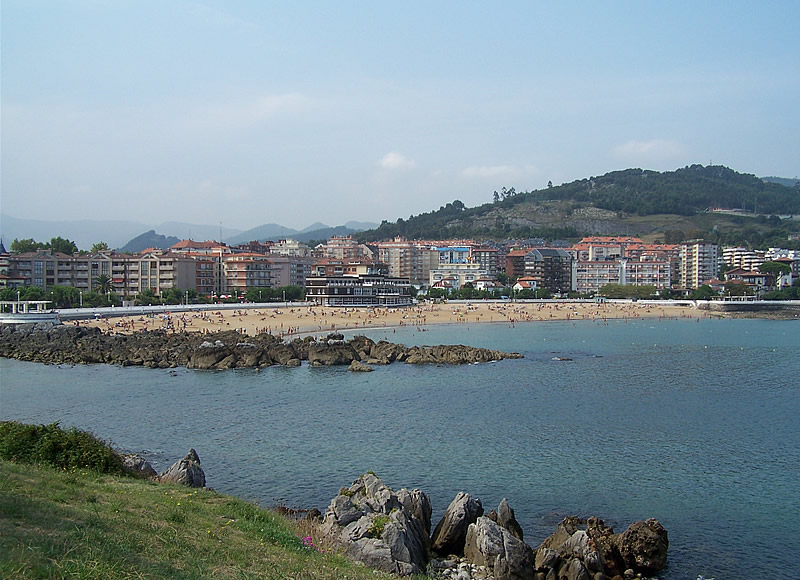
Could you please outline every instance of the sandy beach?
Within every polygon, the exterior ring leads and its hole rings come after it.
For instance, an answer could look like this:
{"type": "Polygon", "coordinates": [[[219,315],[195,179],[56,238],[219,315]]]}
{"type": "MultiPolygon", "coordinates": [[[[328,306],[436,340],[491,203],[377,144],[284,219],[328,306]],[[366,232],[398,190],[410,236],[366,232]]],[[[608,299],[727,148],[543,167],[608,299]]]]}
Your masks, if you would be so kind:
{"type": "Polygon", "coordinates": [[[95,326],[109,332],[126,333],[144,330],[163,329],[179,332],[214,332],[224,330],[237,330],[244,334],[253,335],[264,332],[283,337],[322,335],[335,331],[415,326],[423,330],[427,326],[443,324],[471,325],[489,323],[513,325],[550,321],[579,320],[600,321],[618,319],[653,318],[669,319],[706,317],[708,314],[687,306],[637,303],[591,303],[569,302],[561,303],[475,302],[460,303],[423,304],[405,308],[358,308],[302,306],[251,308],[178,312],[150,315],[137,315],[81,321],[80,325],[95,326]]]}

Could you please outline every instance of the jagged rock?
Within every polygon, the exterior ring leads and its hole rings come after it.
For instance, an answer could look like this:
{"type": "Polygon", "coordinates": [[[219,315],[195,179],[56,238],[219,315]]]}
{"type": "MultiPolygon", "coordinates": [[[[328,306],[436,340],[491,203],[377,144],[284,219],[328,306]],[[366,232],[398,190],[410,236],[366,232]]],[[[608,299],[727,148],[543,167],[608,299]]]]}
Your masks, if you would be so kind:
{"type": "Polygon", "coordinates": [[[509,506],[506,498],[503,498],[500,503],[496,514],[497,516],[496,523],[510,532],[515,537],[520,540],[523,540],[523,531],[516,519],[514,510],[509,506]]]}
{"type": "Polygon", "coordinates": [[[350,340],[350,344],[359,355],[360,360],[364,360],[371,357],[371,351],[375,344],[375,342],[364,336],[359,335],[354,337],[350,340]]]}
{"type": "Polygon", "coordinates": [[[381,340],[373,345],[370,352],[370,358],[377,360],[386,360],[393,363],[396,360],[402,361],[408,349],[402,345],[401,345],[381,340]]]}
{"type": "Polygon", "coordinates": [[[147,460],[137,454],[122,454],[123,467],[129,472],[137,476],[150,479],[158,476],[156,471],[147,460]]]}
{"type": "Polygon", "coordinates": [[[265,356],[264,350],[260,347],[250,342],[241,342],[236,344],[234,351],[237,354],[238,366],[249,368],[259,366],[264,362],[265,356]]]}
{"type": "Polygon", "coordinates": [[[291,346],[281,342],[277,342],[268,347],[267,354],[270,360],[275,362],[280,365],[287,366],[300,366],[300,360],[297,354],[291,346]]]}
{"type": "Polygon", "coordinates": [[[402,490],[396,493],[373,474],[364,474],[347,489],[343,489],[332,501],[325,514],[321,529],[333,541],[343,545],[348,557],[374,568],[403,575],[424,574],[428,557],[428,530],[425,521],[430,522],[430,502],[420,490],[402,490]]]}
{"type": "Polygon", "coordinates": [[[188,367],[195,369],[208,369],[215,368],[218,363],[232,354],[229,348],[221,340],[216,340],[214,343],[207,341],[202,342],[191,356],[188,367]]]}
{"type": "Polygon", "coordinates": [[[432,549],[436,552],[443,555],[455,554],[462,555],[468,527],[483,515],[483,508],[480,500],[472,497],[469,493],[459,492],[448,507],[434,531],[432,539],[432,549]]]}
{"type": "Polygon", "coordinates": [[[340,365],[349,364],[355,360],[359,360],[359,357],[353,347],[346,343],[336,344],[329,343],[318,343],[309,345],[308,354],[309,365],[318,366],[340,365]]]}
{"type": "Polygon", "coordinates": [[[600,519],[591,517],[586,521],[572,515],[559,523],[557,530],[540,545],[536,552],[536,573],[557,573],[559,578],[595,578],[599,575],[605,578],[621,577],[627,568],[636,573],[649,575],[659,571],[666,565],[668,543],[667,532],[656,519],[633,523],[624,533],[617,534],[600,519]],[[580,568],[574,561],[580,562],[580,568]]]}
{"type": "Polygon", "coordinates": [[[582,562],[579,558],[573,558],[566,563],[559,571],[558,576],[559,580],[591,580],[590,576],[582,562]]]}
{"type": "Polygon", "coordinates": [[[494,577],[498,580],[534,580],[534,554],[532,549],[505,529],[487,517],[479,517],[475,523],[469,525],[465,539],[464,554],[466,559],[471,563],[478,566],[485,566],[492,570],[494,577]]]}
{"type": "Polygon", "coordinates": [[[350,364],[348,368],[349,371],[358,372],[371,372],[373,371],[372,367],[357,360],[353,360],[350,364]]]}
{"type": "Polygon", "coordinates": [[[206,482],[204,473],[200,465],[199,457],[194,449],[190,449],[186,456],[172,465],[169,469],[159,476],[159,481],[167,483],[178,483],[192,487],[205,487],[206,482]]]}
{"type": "Polygon", "coordinates": [[[619,552],[626,566],[644,574],[653,574],[663,569],[666,564],[668,545],[669,545],[667,532],[661,524],[656,519],[649,519],[643,522],[638,521],[630,525],[626,531],[619,535],[617,542],[619,552]]]}

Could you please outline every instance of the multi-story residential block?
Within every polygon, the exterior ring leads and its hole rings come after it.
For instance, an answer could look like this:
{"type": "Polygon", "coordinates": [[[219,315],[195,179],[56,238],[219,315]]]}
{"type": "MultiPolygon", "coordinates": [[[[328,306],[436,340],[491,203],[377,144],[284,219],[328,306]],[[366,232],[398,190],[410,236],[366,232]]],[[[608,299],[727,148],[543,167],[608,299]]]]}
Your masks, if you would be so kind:
{"type": "Polygon", "coordinates": [[[760,265],[765,261],[765,251],[752,250],[742,247],[727,247],[722,249],[722,261],[731,269],[741,268],[747,271],[752,271],[757,270],[760,265]]]}
{"type": "Polygon", "coordinates": [[[402,238],[396,238],[391,241],[377,243],[378,253],[378,260],[388,265],[390,276],[409,279],[413,285],[420,287],[428,284],[430,271],[439,265],[439,252],[431,246],[430,242],[410,242],[402,238]]]}
{"type": "Polygon", "coordinates": [[[243,295],[249,288],[269,288],[274,285],[271,272],[271,264],[268,255],[253,253],[234,253],[223,257],[223,264],[225,275],[225,294],[243,295]]]}
{"type": "Polygon", "coordinates": [[[505,263],[505,274],[511,279],[515,279],[525,275],[525,261],[527,254],[532,250],[529,248],[522,248],[518,249],[513,249],[506,254],[505,263]]]}
{"type": "Polygon", "coordinates": [[[474,287],[477,281],[488,276],[487,270],[481,268],[480,264],[474,263],[467,262],[463,263],[441,263],[438,268],[431,270],[429,276],[429,284],[432,288],[440,281],[447,280],[452,288],[459,289],[469,282],[474,287]]]}
{"type": "Polygon", "coordinates": [[[439,255],[438,261],[439,265],[450,264],[466,264],[470,261],[471,247],[468,245],[457,246],[451,245],[450,246],[438,247],[435,248],[439,255]]]}
{"type": "Polygon", "coordinates": [[[505,255],[500,249],[486,246],[474,246],[471,248],[470,259],[473,263],[479,264],[482,270],[486,270],[489,276],[495,276],[504,270],[505,262],[504,264],[505,255]]]}
{"type": "Polygon", "coordinates": [[[693,240],[681,244],[680,284],[683,289],[689,290],[698,288],[703,282],[717,277],[720,262],[719,245],[701,240],[693,240]]]}
{"type": "Polygon", "coordinates": [[[293,239],[284,239],[274,244],[270,248],[270,253],[276,255],[296,257],[307,257],[311,255],[311,248],[306,244],[293,239]]]}
{"type": "Polygon", "coordinates": [[[525,276],[532,278],[537,282],[537,288],[543,288],[555,293],[568,293],[572,288],[572,257],[568,252],[562,249],[546,248],[537,248],[529,251],[525,256],[525,276]]]}
{"type": "Polygon", "coordinates": [[[195,260],[190,257],[170,252],[150,252],[138,256],[139,273],[138,280],[131,279],[128,289],[139,288],[135,293],[150,289],[157,295],[168,289],[177,289],[186,290],[195,288],[197,273],[195,260]]]}
{"type": "Polygon", "coordinates": [[[305,286],[307,278],[312,275],[312,268],[314,261],[312,258],[306,257],[282,256],[270,255],[270,262],[272,266],[272,279],[275,287],[280,287],[292,285],[301,287],[305,286]]]}
{"type": "Polygon", "coordinates": [[[408,279],[374,274],[336,276],[313,276],[307,279],[306,290],[306,299],[320,305],[327,306],[404,306],[412,304],[411,284],[408,279]]]}
{"type": "Polygon", "coordinates": [[[639,285],[655,286],[659,290],[671,288],[678,280],[680,257],[680,246],[671,244],[645,244],[638,238],[598,237],[587,237],[568,250],[574,258],[573,267],[573,290],[582,293],[595,293],[606,284],[639,285]]]}
{"type": "Polygon", "coordinates": [[[372,250],[367,245],[360,244],[350,236],[334,236],[329,239],[327,243],[318,245],[314,250],[314,255],[321,258],[329,258],[341,260],[373,259],[374,255],[372,250]]]}

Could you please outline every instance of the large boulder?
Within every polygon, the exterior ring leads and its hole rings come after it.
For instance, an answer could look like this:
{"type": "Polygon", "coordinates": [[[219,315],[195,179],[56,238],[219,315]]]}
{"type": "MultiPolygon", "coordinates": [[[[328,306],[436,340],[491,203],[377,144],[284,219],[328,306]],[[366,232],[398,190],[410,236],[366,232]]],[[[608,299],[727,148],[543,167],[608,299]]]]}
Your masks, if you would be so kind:
{"type": "Polygon", "coordinates": [[[348,370],[354,372],[370,372],[374,369],[368,365],[354,359],[349,365],[348,370]]]}
{"type": "Polygon", "coordinates": [[[267,355],[271,361],[284,366],[300,366],[300,358],[291,345],[286,344],[282,342],[275,342],[267,348],[267,355]]]}
{"type": "Polygon", "coordinates": [[[188,368],[199,369],[209,369],[216,368],[219,363],[227,358],[229,359],[232,354],[231,350],[219,339],[213,342],[207,341],[202,342],[191,356],[189,361],[188,368]]]}
{"type": "Polygon", "coordinates": [[[645,521],[638,521],[630,525],[628,529],[617,537],[618,550],[626,566],[644,574],[650,574],[657,573],[665,567],[667,561],[668,537],[666,529],[656,519],[649,519],[645,521]]]}
{"type": "Polygon", "coordinates": [[[186,456],[172,465],[169,469],[159,476],[159,481],[167,483],[178,483],[192,487],[205,487],[205,475],[200,465],[200,460],[195,450],[191,448],[186,456]]]}
{"type": "Polygon", "coordinates": [[[149,479],[157,478],[158,475],[156,471],[148,461],[138,454],[123,454],[121,457],[125,470],[137,477],[149,479]]]}
{"type": "Polygon", "coordinates": [[[405,346],[381,340],[373,345],[370,351],[370,359],[392,362],[396,360],[403,361],[408,350],[405,346]]]}
{"type": "Polygon", "coordinates": [[[534,554],[532,549],[526,544],[512,535],[509,531],[487,517],[479,517],[475,523],[471,524],[468,528],[465,540],[464,555],[468,562],[477,566],[485,566],[491,570],[495,579],[500,580],[534,580],[534,554]]]}
{"type": "Polygon", "coordinates": [[[329,340],[327,343],[325,342],[310,344],[308,350],[308,362],[313,366],[348,365],[355,360],[360,360],[359,356],[352,346],[343,342],[329,340]]]}
{"type": "Polygon", "coordinates": [[[323,533],[333,541],[343,546],[348,557],[370,567],[402,575],[422,574],[427,567],[431,509],[430,501],[425,494],[418,490],[402,490],[395,492],[387,486],[375,474],[364,474],[348,488],[342,489],[327,509],[322,524],[323,533]]]}
{"type": "Polygon", "coordinates": [[[442,555],[462,555],[466,536],[469,525],[475,523],[484,513],[480,500],[472,497],[469,493],[459,492],[448,507],[434,531],[432,539],[432,549],[442,555]]]}

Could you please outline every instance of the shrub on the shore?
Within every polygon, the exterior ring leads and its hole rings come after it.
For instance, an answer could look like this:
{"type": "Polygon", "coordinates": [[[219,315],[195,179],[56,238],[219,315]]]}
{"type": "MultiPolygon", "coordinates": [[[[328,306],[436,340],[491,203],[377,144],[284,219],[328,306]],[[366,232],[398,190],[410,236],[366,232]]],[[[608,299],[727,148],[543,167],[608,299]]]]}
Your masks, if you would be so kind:
{"type": "Polygon", "coordinates": [[[19,463],[47,465],[66,470],[88,469],[102,473],[121,475],[126,474],[121,457],[109,444],[89,433],[75,428],[62,429],[57,422],[47,425],[32,425],[11,421],[0,422],[0,458],[19,463]]]}

